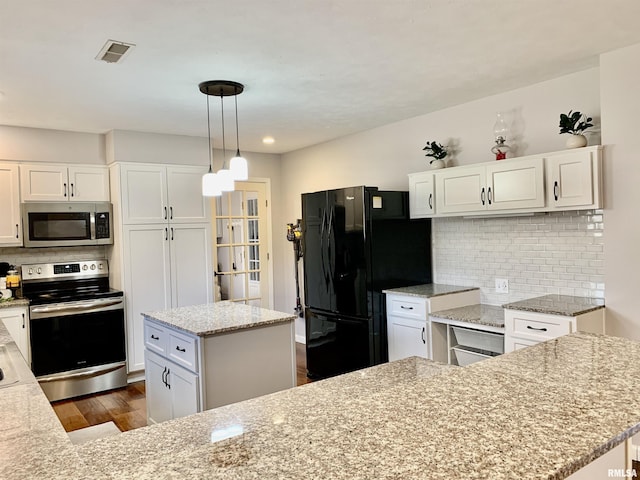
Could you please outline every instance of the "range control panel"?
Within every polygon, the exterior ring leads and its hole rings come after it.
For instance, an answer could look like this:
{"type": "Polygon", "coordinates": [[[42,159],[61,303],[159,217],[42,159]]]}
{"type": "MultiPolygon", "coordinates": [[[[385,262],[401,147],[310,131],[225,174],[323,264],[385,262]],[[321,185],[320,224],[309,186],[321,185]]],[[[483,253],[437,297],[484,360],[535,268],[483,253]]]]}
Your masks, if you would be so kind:
{"type": "Polygon", "coordinates": [[[49,279],[84,278],[103,276],[108,276],[108,264],[107,260],[98,260],[78,261],[66,263],[34,264],[26,265],[22,265],[22,280],[27,282],[35,280],[49,279]]]}

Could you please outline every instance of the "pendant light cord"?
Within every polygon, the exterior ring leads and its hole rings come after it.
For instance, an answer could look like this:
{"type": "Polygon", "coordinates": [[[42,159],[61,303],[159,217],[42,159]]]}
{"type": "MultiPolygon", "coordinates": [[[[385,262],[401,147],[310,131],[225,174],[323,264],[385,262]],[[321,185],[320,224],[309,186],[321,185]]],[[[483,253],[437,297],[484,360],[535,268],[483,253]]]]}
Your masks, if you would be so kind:
{"type": "Polygon", "coordinates": [[[237,149],[236,156],[240,158],[239,143],[239,138],[238,119],[237,98],[238,95],[237,90],[237,86],[235,89],[234,102],[235,100],[235,113],[236,133],[236,143],[237,149]]]}
{"type": "Polygon", "coordinates": [[[210,117],[209,100],[209,96],[207,93],[207,114],[208,136],[208,142],[209,158],[210,164],[209,173],[213,173],[212,166],[213,158],[213,154],[211,142],[211,136],[210,117]]]}
{"type": "Polygon", "coordinates": [[[221,89],[220,100],[221,98],[221,108],[222,128],[222,132],[223,154],[223,168],[225,167],[226,157],[225,133],[224,111],[224,103],[223,101],[224,95],[221,89]]]}

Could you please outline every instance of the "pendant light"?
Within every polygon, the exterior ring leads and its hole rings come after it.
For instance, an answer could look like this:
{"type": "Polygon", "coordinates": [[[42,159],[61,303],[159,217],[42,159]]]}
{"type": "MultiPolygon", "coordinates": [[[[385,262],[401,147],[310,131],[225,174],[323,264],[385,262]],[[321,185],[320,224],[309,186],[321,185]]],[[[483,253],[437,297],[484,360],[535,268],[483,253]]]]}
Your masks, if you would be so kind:
{"type": "Polygon", "coordinates": [[[234,174],[230,168],[225,168],[226,158],[224,107],[223,97],[228,96],[233,96],[235,97],[244,91],[244,85],[237,82],[222,80],[213,80],[203,82],[199,84],[199,90],[207,96],[220,96],[221,100],[222,135],[223,147],[223,168],[216,173],[213,170],[213,161],[209,109],[209,99],[207,98],[207,115],[209,131],[210,168],[208,173],[203,176],[202,183],[202,190],[203,196],[219,196],[222,192],[234,190],[234,179],[243,180],[248,179],[246,161],[240,156],[239,147],[239,143],[237,105],[237,97],[236,99],[236,132],[237,148],[236,157],[231,161],[230,166],[237,165],[235,168],[238,173],[234,174]],[[244,170],[242,167],[242,160],[244,160],[244,170]],[[238,158],[241,160],[233,161],[238,158]]]}
{"type": "Polygon", "coordinates": [[[206,197],[211,197],[220,196],[222,193],[221,189],[218,187],[217,176],[213,171],[213,150],[211,142],[211,133],[209,107],[209,98],[207,95],[207,113],[208,135],[209,165],[209,171],[202,178],[202,195],[206,197]]]}
{"type": "Polygon", "coordinates": [[[234,179],[240,181],[244,181],[248,179],[248,167],[247,162],[245,158],[241,156],[239,148],[239,134],[238,121],[237,98],[237,92],[234,96],[235,106],[236,137],[236,156],[230,160],[230,167],[231,173],[234,179]]]}

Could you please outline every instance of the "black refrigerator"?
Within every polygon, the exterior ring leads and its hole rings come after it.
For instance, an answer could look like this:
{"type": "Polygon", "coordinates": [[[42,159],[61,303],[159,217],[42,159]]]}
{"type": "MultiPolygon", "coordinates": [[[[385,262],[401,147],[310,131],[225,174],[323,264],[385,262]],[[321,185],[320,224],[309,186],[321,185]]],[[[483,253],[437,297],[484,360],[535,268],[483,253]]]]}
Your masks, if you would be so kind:
{"type": "Polygon", "coordinates": [[[408,192],[392,191],[380,191],[374,187],[361,186],[302,194],[303,231],[302,236],[303,250],[307,373],[310,378],[323,378],[382,363],[388,360],[384,289],[427,283],[431,283],[431,223],[429,219],[409,220],[408,192]]]}

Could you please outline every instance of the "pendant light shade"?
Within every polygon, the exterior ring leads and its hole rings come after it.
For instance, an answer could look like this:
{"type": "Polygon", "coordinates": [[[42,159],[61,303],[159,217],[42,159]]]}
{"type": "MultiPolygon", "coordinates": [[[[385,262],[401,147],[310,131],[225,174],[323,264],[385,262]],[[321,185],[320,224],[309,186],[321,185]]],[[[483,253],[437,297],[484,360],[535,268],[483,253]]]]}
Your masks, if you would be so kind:
{"type": "Polygon", "coordinates": [[[212,197],[219,196],[222,194],[222,190],[219,187],[218,182],[217,175],[211,171],[202,176],[202,195],[206,197],[212,197]]]}
{"type": "Polygon", "coordinates": [[[248,180],[248,169],[246,160],[240,155],[239,146],[237,96],[244,91],[244,85],[237,82],[222,80],[212,80],[203,82],[199,84],[199,90],[207,96],[207,115],[209,142],[209,172],[202,177],[202,192],[203,196],[219,196],[223,192],[234,191],[234,180],[248,180]],[[211,139],[210,114],[209,107],[209,96],[219,96],[221,100],[222,134],[223,156],[226,157],[225,138],[224,104],[223,97],[228,96],[234,96],[235,102],[235,111],[237,151],[235,157],[227,164],[224,157],[222,167],[216,174],[213,169],[213,147],[211,139]],[[225,165],[229,165],[226,169],[225,165]]]}
{"type": "Polygon", "coordinates": [[[245,158],[239,155],[238,156],[239,152],[237,152],[236,156],[231,159],[230,164],[230,170],[234,180],[240,181],[244,181],[248,179],[248,167],[247,162],[245,158]]]}

